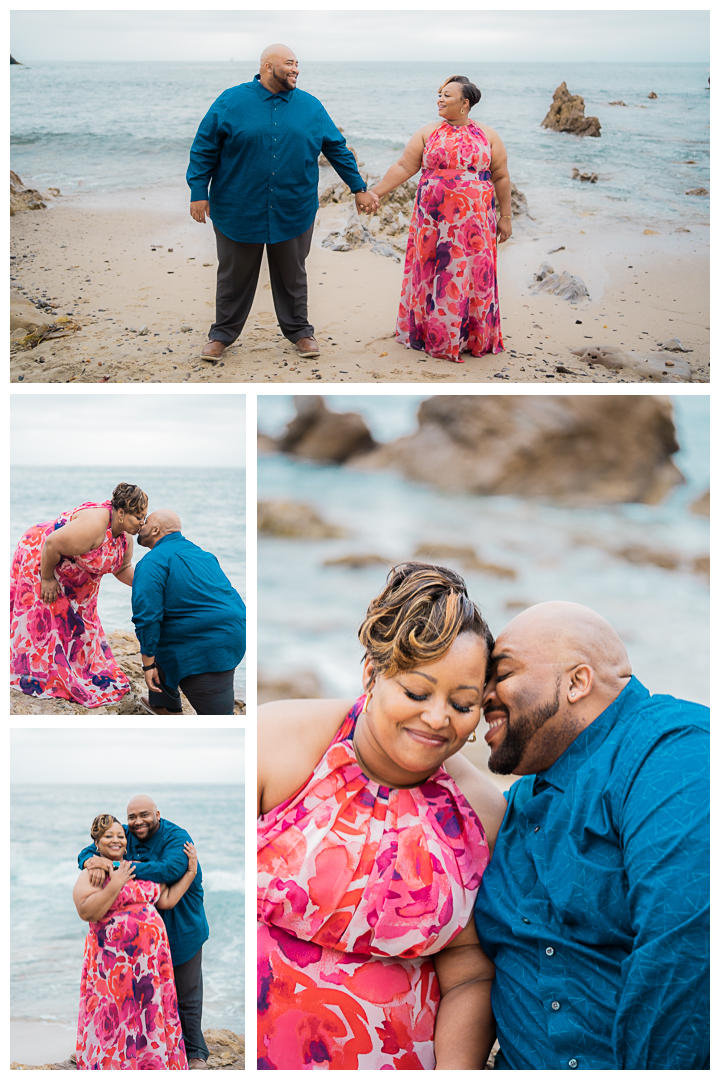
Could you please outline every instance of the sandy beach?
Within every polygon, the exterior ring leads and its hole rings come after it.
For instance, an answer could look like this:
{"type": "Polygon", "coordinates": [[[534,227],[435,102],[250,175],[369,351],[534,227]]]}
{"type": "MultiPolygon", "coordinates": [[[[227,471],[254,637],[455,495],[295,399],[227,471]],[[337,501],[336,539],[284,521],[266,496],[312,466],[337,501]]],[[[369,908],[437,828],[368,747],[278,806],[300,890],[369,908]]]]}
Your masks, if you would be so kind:
{"type": "Polygon", "coordinates": [[[342,228],[354,212],[347,202],[320,208],[308,268],[310,313],[322,351],[318,360],[298,360],[295,348],[280,335],[273,310],[267,270],[264,266],[253,310],[241,339],[212,364],[199,358],[214,312],[216,259],[213,230],[190,219],[183,188],[170,191],[126,191],[121,194],[60,196],[45,210],[29,210],[11,219],[12,287],[34,301],[45,299],[80,328],[66,337],[49,340],[28,351],[11,348],[12,382],[90,383],[173,382],[459,382],[644,382],[632,367],[613,371],[575,356],[571,350],[592,347],[616,348],[636,361],[654,355],[663,382],[709,382],[709,229],[694,223],[688,231],[650,229],[642,220],[613,229],[589,219],[569,218],[566,229],[552,231],[526,214],[515,219],[513,239],[499,249],[499,292],[506,352],[454,364],[403,348],[393,338],[403,263],[376,254],[367,247],[340,253],[320,246],[328,233],[342,228]],[[543,262],[583,279],[590,298],[575,304],[533,289],[531,281],[543,262]],[[687,352],[659,352],[658,346],[675,337],[687,352]]]}
{"type": "Polygon", "coordinates": [[[41,1020],[10,1019],[10,1060],[30,1065],[40,1065],[48,1063],[58,1063],[66,1060],[75,1051],[76,1035],[76,1025],[46,1022],[41,1020]]]}

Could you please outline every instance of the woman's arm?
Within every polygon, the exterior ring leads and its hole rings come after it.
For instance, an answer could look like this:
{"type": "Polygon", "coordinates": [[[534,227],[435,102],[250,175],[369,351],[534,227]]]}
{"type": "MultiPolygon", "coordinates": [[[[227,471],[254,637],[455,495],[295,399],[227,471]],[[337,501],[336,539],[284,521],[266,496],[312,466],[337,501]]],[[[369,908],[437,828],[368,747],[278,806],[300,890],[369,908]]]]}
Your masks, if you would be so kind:
{"type": "Polygon", "coordinates": [[[175,906],[190,887],[197,874],[198,861],[195,846],[187,841],[183,846],[183,850],[188,859],[188,869],[182,877],[171,885],[163,885],[156,905],[157,909],[169,909],[175,906]]]}
{"type": "Polygon", "coordinates": [[[445,949],[433,957],[441,998],[436,1020],[434,1045],[437,1070],[461,1070],[484,1069],[495,1039],[495,1025],[491,1003],[491,991],[494,974],[494,966],[484,953],[479,943],[473,920],[445,949]]]}
{"type": "Polygon", "coordinates": [[[413,176],[421,168],[423,153],[427,136],[437,125],[427,125],[415,133],[408,143],[400,159],[390,167],[383,178],[369,189],[380,197],[394,190],[413,176]]]}
{"type": "Polygon", "coordinates": [[[93,886],[90,882],[87,869],[82,871],[73,890],[73,898],[79,915],[82,920],[88,922],[100,920],[108,911],[126,883],[134,877],[135,867],[131,862],[123,861],[118,869],[110,871],[109,881],[105,889],[93,886]]]}
{"type": "Polygon", "coordinates": [[[113,572],[116,579],[131,587],[133,583],[133,568],[132,564],[133,546],[133,542],[132,537],[128,536],[128,541],[123,563],[119,570],[113,572]]]}
{"type": "Polygon", "coordinates": [[[498,212],[498,219],[497,234],[499,243],[506,241],[512,234],[511,185],[507,161],[507,151],[499,135],[492,128],[482,128],[490,140],[491,150],[491,177],[495,190],[498,212]]]}
{"type": "Polygon", "coordinates": [[[283,700],[266,704],[258,708],[257,739],[257,778],[258,816],[267,812],[295,793],[311,775],[339,729],[353,702],[345,700],[283,700]]]}
{"type": "Polygon", "coordinates": [[[54,576],[54,571],[62,557],[70,557],[85,554],[99,547],[103,543],[108,523],[108,511],[101,509],[91,509],[81,512],[78,516],[49,535],[43,546],[41,561],[41,598],[47,602],[54,602],[58,592],[58,583],[54,576]]]}

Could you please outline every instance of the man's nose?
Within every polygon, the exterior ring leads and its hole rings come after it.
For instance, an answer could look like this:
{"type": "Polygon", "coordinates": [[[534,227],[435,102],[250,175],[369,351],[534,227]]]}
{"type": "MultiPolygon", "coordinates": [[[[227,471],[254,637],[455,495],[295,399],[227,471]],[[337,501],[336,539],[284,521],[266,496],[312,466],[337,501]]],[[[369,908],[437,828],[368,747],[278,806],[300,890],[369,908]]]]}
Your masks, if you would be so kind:
{"type": "Polygon", "coordinates": [[[492,702],[496,701],[496,683],[495,679],[491,677],[486,686],[485,689],[482,701],[483,710],[492,702]]]}

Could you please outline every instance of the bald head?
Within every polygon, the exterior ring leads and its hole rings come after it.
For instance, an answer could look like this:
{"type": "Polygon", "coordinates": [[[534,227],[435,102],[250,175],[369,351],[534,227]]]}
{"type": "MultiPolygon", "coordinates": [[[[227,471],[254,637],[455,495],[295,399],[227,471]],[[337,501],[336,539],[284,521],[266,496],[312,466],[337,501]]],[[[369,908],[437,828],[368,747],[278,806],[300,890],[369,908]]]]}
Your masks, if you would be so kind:
{"type": "Polygon", "coordinates": [[[167,535],[181,530],[181,521],[179,516],[173,511],[169,509],[161,509],[155,511],[147,517],[137,536],[138,542],[141,546],[152,548],[157,542],[167,535]]]}
{"type": "Polygon", "coordinates": [[[621,693],[632,673],[627,652],[618,634],[604,618],[588,607],[568,602],[548,602],[528,608],[511,621],[498,637],[493,651],[491,673],[485,692],[484,705],[485,718],[490,727],[486,739],[491,748],[490,769],[497,772],[523,775],[548,769],[588,725],[604,712],[621,693]]]}
{"type": "Polygon", "coordinates": [[[276,43],[266,47],[261,54],[260,63],[260,81],[264,87],[274,93],[294,90],[296,85],[299,72],[299,67],[297,59],[291,49],[285,45],[276,43]]]}
{"type": "Polygon", "coordinates": [[[141,842],[145,842],[157,831],[160,821],[160,815],[154,800],[145,795],[139,795],[131,799],[127,808],[127,822],[129,831],[141,842]]]}

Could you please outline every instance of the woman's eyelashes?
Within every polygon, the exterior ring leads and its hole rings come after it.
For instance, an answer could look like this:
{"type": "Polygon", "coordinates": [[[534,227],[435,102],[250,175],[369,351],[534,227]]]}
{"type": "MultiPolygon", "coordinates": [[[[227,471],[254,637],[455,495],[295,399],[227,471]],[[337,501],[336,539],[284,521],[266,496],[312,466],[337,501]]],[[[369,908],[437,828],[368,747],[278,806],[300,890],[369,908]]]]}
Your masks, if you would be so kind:
{"type": "MultiPolygon", "coordinates": [[[[462,714],[466,714],[472,711],[475,705],[463,705],[451,701],[450,704],[454,710],[462,714]]],[[[414,701],[419,702],[427,700],[430,696],[429,694],[415,694],[403,687],[405,693],[408,698],[414,701]]]]}

